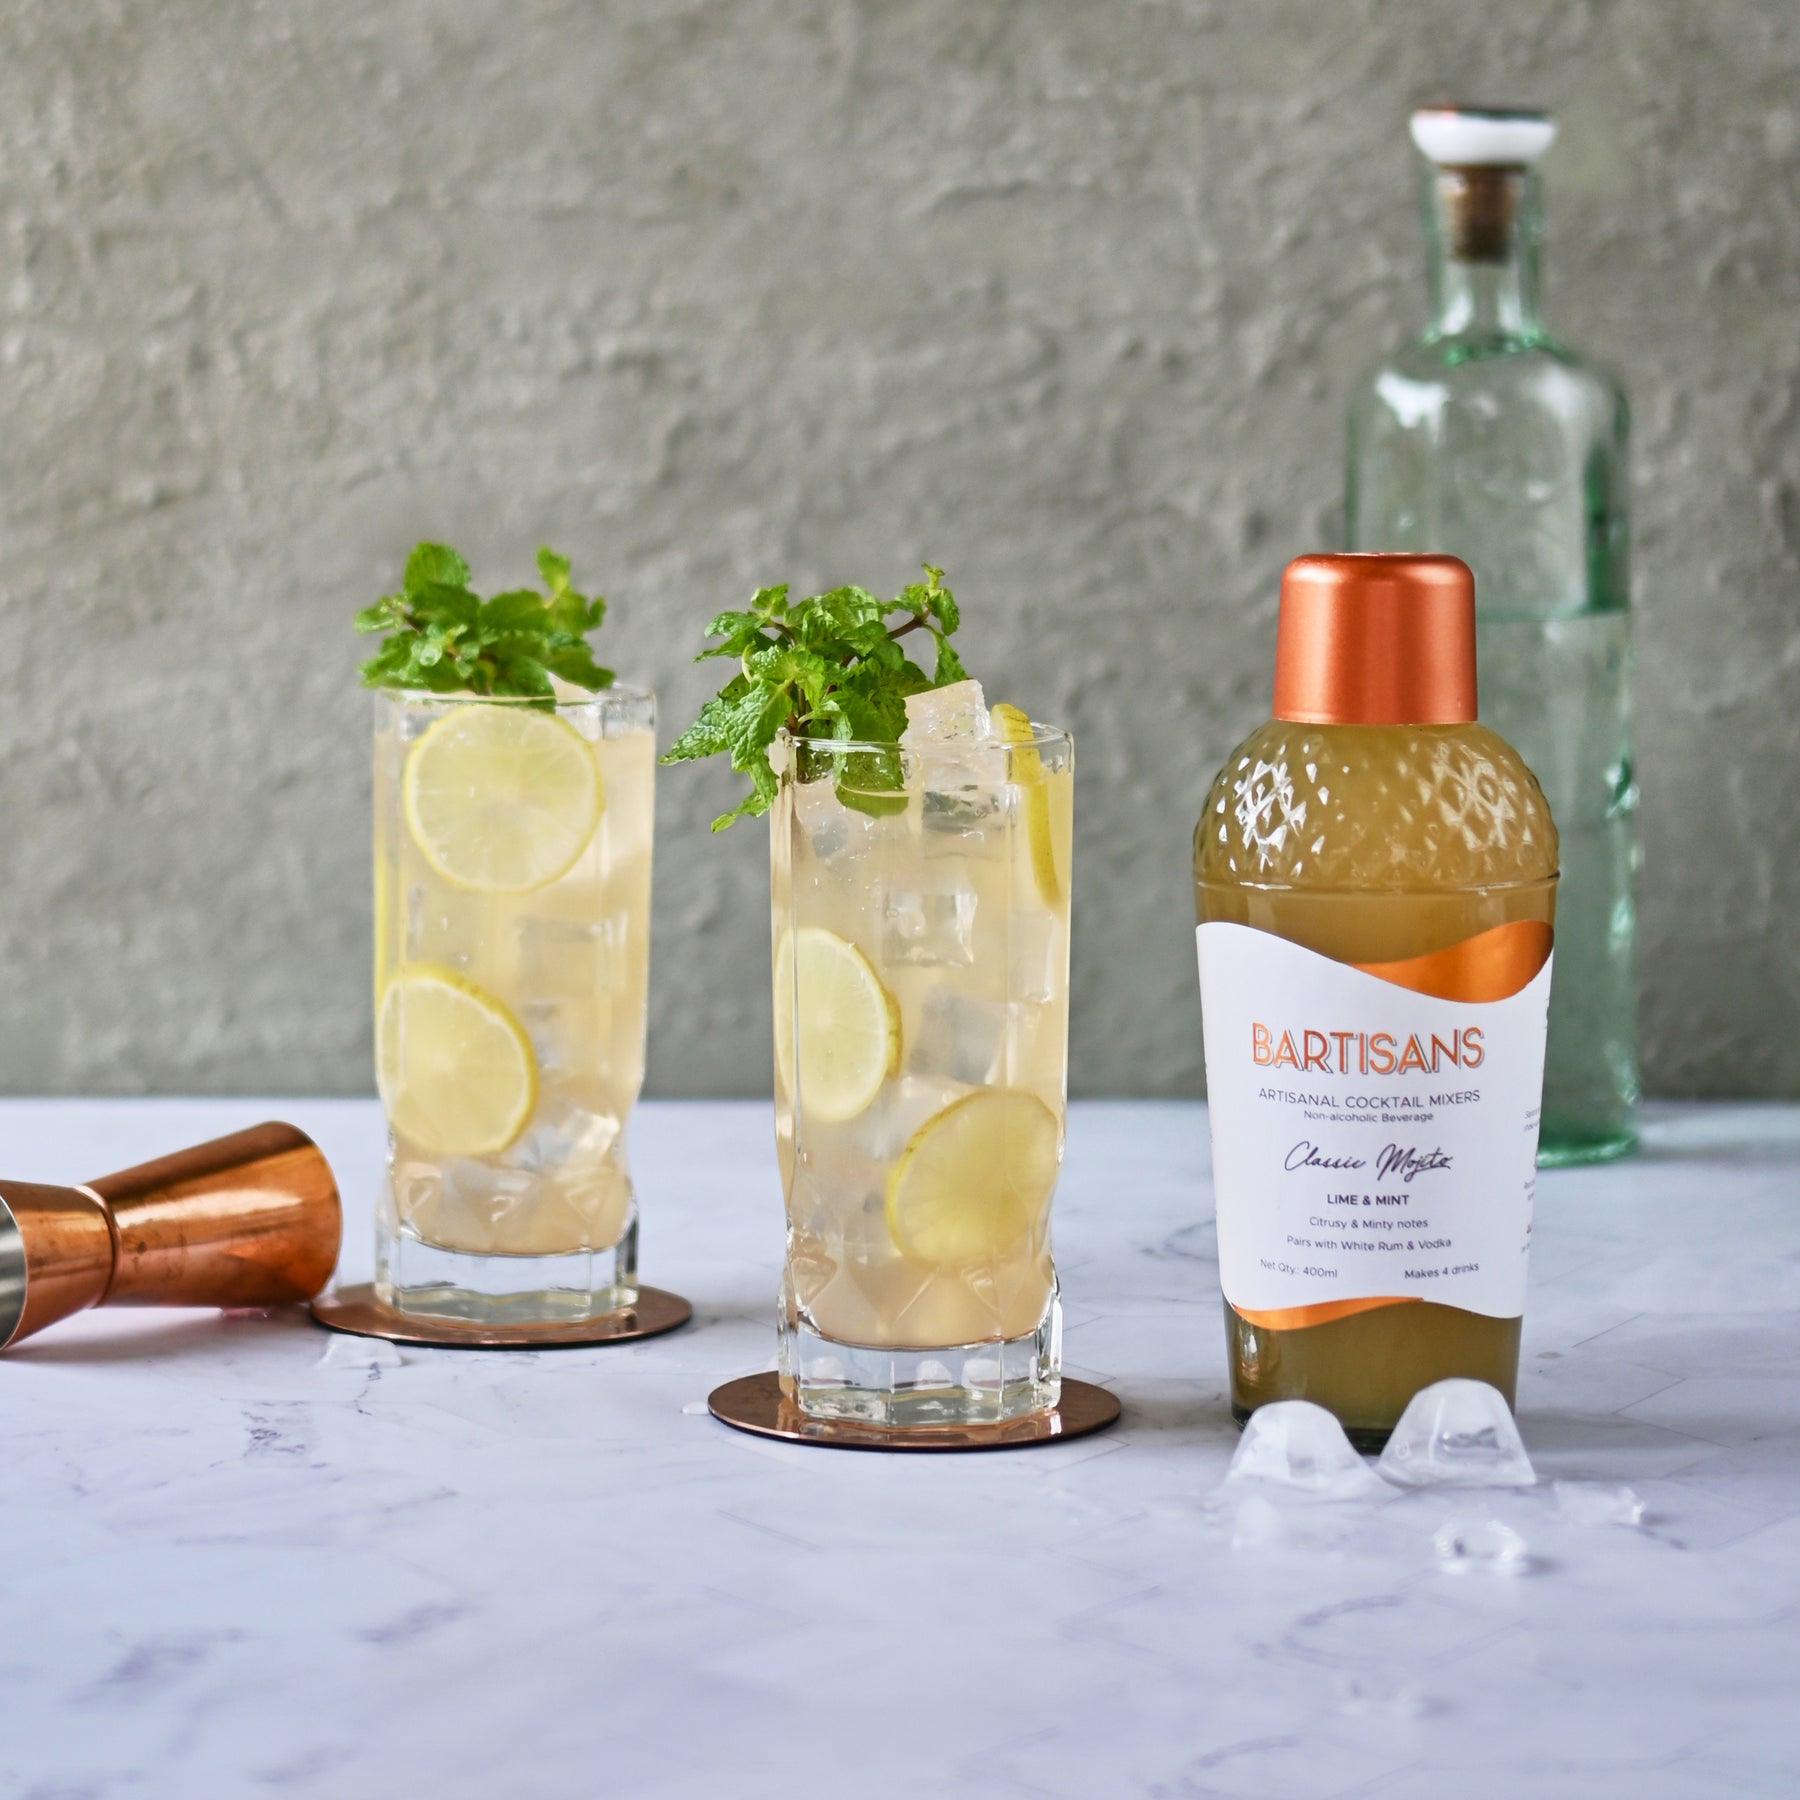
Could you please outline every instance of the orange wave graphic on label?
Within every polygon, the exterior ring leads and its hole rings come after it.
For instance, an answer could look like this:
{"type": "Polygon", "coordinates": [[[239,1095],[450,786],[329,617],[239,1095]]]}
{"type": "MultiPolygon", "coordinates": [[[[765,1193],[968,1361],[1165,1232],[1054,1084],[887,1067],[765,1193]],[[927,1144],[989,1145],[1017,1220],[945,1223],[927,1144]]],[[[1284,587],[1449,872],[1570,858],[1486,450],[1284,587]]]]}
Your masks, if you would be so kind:
{"type": "Polygon", "coordinates": [[[1389,962],[1356,963],[1350,966],[1393,984],[1438,999],[1463,1002],[1490,1002],[1509,998],[1525,989],[1549,960],[1553,942],[1553,928],[1543,921],[1521,920],[1497,926],[1434,952],[1389,962]]]}
{"type": "Polygon", "coordinates": [[[1233,1310],[1245,1321],[1260,1328],[1276,1330],[1291,1330],[1314,1326],[1382,1307],[1421,1302],[1422,1295],[1396,1295],[1327,1301],[1292,1307],[1269,1309],[1249,1309],[1233,1306],[1233,1310]]]}

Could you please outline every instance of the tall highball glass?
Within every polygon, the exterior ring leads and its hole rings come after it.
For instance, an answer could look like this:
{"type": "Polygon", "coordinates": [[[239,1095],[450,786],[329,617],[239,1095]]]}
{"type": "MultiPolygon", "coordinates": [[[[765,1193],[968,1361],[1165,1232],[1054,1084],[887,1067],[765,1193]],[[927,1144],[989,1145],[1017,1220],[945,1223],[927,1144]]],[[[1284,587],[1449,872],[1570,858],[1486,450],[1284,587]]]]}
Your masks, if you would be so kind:
{"type": "Polygon", "coordinates": [[[510,1326],[589,1319],[632,1305],[637,1299],[637,1209],[625,1155],[625,1129],[644,1071],[655,751],[653,694],[619,686],[545,707],[525,701],[388,692],[377,695],[374,746],[375,991],[378,1079],[389,1130],[388,1161],[377,1214],[376,1289],[381,1302],[412,1315],[510,1326]]]}
{"type": "Polygon", "coordinates": [[[771,814],[776,1129],[787,1216],[787,1258],[779,1315],[782,1390],[809,1415],[893,1426],[967,1425],[1007,1420],[1056,1406],[1061,1390],[1061,1316],[1049,1223],[1065,1128],[1073,753],[1067,733],[1021,721],[1009,738],[961,739],[923,749],[784,737],[775,747],[781,786],[771,814]]]}

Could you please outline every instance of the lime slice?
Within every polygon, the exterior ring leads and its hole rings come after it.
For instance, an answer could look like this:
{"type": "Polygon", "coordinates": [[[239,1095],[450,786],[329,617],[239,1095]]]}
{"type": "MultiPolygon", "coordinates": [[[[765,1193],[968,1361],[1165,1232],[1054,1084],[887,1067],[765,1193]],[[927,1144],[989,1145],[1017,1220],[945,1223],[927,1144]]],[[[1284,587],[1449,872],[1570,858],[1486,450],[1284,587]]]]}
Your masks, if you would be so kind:
{"type": "Polygon", "coordinates": [[[1053,1192],[1060,1159],[1060,1128],[1056,1115],[1037,1096],[1018,1090],[981,1088],[936,1113],[915,1131],[889,1175],[885,1216],[894,1241],[906,1257],[947,1271],[1008,1262],[1026,1249],[1041,1226],[1053,1192]]]}
{"type": "Polygon", "coordinates": [[[804,927],[781,937],[774,960],[774,1034],[777,1063],[785,1090],[796,1093],[795,1042],[799,1043],[798,1102],[805,1115],[823,1122],[843,1122],[863,1112],[900,1064],[900,1011],[865,955],[855,945],[823,928],[804,927]]]}
{"type": "Polygon", "coordinates": [[[1059,846],[1052,814],[1048,776],[1044,772],[1031,722],[1019,707],[1001,701],[991,708],[991,718],[1004,743],[1011,748],[1012,779],[1021,787],[1024,820],[1032,868],[1042,899],[1047,906],[1058,907],[1066,891],[1067,846],[1059,846]]]}
{"type": "Polygon", "coordinates": [[[414,963],[401,970],[387,985],[376,1016],[377,1085],[394,1132],[419,1151],[437,1156],[483,1156],[503,1151],[523,1130],[537,1103],[537,1066],[531,1043],[513,1013],[500,1001],[446,967],[414,963]]]}
{"type": "Polygon", "coordinates": [[[569,724],[551,713],[522,706],[460,705],[430,727],[411,748],[403,772],[403,806],[409,830],[434,871],[457,887],[484,892],[522,892],[548,885],[569,871],[590,842],[604,806],[602,783],[593,747],[569,724]]]}

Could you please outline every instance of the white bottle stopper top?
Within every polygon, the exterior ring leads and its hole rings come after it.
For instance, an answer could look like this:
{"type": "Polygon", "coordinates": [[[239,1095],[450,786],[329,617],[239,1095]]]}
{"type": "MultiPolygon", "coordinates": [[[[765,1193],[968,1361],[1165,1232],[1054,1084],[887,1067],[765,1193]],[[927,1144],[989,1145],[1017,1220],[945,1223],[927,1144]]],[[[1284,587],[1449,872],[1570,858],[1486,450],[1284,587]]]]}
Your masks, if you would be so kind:
{"type": "Polygon", "coordinates": [[[1411,134],[1419,150],[1435,165],[1458,167],[1479,166],[1530,166],[1547,150],[1556,132],[1555,122],[1542,111],[1440,104],[1416,108],[1411,117],[1411,134]]]}

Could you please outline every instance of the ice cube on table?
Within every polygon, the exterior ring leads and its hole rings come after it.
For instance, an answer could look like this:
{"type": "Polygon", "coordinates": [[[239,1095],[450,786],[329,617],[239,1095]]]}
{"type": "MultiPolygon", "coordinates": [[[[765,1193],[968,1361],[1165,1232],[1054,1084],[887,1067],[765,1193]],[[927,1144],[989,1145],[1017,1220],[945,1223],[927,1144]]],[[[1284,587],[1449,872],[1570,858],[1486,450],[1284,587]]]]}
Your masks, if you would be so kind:
{"type": "Polygon", "coordinates": [[[1644,1502],[1630,1486],[1572,1481],[1558,1481],[1552,1484],[1558,1516],[1576,1525],[1637,1527],[1642,1523],[1645,1512],[1644,1502]]]}
{"type": "Polygon", "coordinates": [[[1517,1531],[1496,1520],[1465,1520],[1446,1523],[1434,1533],[1433,1548],[1440,1566],[1451,1573],[1479,1572],[1510,1575],[1524,1573],[1529,1567],[1528,1543],[1517,1531]]]}
{"type": "Polygon", "coordinates": [[[914,965],[968,967],[974,964],[974,927],[978,895],[971,884],[951,870],[908,887],[891,889],[885,894],[881,953],[888,962],[914,965]]]}
{"type": "Polygon", "coordinates": [[[1256,1408],[1247,1422],[1224,1482],[1230,1488],[1256,1483],[1288,1488],[1318,1500],[1381,1499],[1388,1492],[1352,1445],[1335,1415],[1313,1402],[1275,1401],[1256,1408]]]}
{"type": "Polygon", "coordinates": [[[355,1370],[362,1372],[402,1367],[406,1359],[394,1344],[386,1340],[334,1333],[331,1341],[315,1366],[322,1368],[355,1370]]]}
{"type": "Polygon", "coordinates": [[[1231,1545],[1234,1550],[1273,1548],[1283,1543],[1289,1533],[1279,1510],[1266,1498],[1259,1494],[1252,1494],[1241,1502],[1231,1519],[1231,1545]]]}
{"type": "Polygon", "coordinates": [[[1007,1026],[1007,1010],[1001,1003],[967,995],[950,986],[934,987],[924,997],[908,1060],[910,1070],[918,1074],[944,1076],[976,1087],[993,1081],[1007,1026]]]}
{"type": "Polygon", "coordinates": [[[991,726],[980,682],[970,679],[907,696],[905,702],[907,722],[900,741],[904,747],[915,750],[951,740],[988,738],[991,726]]]}
{"type": "Polygon", "coordinates": [[[1418,1392],[1409,1403],[1380,1458],[1377,1471],[1387,1480],[1403,1486],[1515,1487],[1535,1484],[1536,1476],[1507,1402],[1495,1387],[1472,1379],[1454,1378],[1436,1383],[1418,1392]]]}

